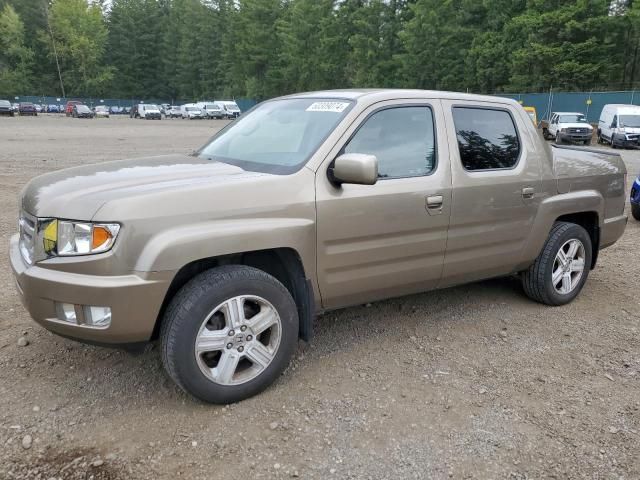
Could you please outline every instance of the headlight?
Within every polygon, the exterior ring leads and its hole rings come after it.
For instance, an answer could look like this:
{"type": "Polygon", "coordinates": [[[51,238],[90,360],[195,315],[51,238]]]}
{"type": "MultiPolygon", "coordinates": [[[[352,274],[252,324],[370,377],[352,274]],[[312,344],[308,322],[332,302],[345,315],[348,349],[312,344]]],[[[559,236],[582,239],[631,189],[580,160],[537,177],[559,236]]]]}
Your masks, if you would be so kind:
{"type": "Polygon", "coordinates": [[[69,256],[101,253],[109,250],[113,246],[121,225],[114,224],[79,222],[54,219],[43,221],[44,225],[41,226],[44,253],[48,256],[69,256]]]}

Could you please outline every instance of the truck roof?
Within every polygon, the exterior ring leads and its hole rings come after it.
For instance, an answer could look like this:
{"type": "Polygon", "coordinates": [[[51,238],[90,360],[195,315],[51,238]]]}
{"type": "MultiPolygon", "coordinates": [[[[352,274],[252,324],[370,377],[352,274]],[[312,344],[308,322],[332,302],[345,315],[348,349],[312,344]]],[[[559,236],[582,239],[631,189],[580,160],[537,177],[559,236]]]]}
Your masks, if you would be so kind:
{"type": "Polygon", "coordinates": [[[506,97],[471,94],[456,92],[430,90],[408,89],[343,89],[341,90],[327,90],[299,93],[285,96],[279,98],[330,98],[356,100],[365,99],[372,101],[381,101],[405,98],[409,99],[414,98],[426,98],[456,100],[468,100],[520,105],[514,100],[506,97]]]}

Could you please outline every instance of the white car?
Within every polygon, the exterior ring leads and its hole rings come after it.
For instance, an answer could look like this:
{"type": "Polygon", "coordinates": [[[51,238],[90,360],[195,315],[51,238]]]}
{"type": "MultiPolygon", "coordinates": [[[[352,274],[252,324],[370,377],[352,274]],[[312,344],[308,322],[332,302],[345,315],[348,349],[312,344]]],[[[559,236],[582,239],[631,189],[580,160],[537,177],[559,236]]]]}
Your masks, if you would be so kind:
{"type": "Polygon", "coordinates": [[[100,105],[101,106],[96,106],[94,110],[95,116],[97,118],[109,118],[109,115],[110,116],[108,107],[100,105]]]}
{"type": "Polygon", "coordinates": [[[223,119],[226,115],[226,113],[221,106],[216,103],[212,102],[201,102],[196,105],[201,109],[201,110],[205,118],[214,119],[223,119]]]}
{"type": "Polygon", "coordinates": [[[181,118],[182,116],[182,111],[180,106],[170,106],[168,110],[167,111],[166,116],[170,118],[181,118]]]}
{"type": "Polygon", "coordinates": [[[582,143],[586,145],[591,143],[593,128],[588,122],[584,114],[579,112],[553,112],[547,127],[543,129],[543,134],[546,140],[555,139],[556,144],[561,144],[565,142],[574,143],[582,143]]]}
{"type": "Polygon", "coordinates": [[[153,104],[140,104],[138,107],[138,113],[140,118],[145,119],[154,119],[161,120],[161,113],[160,109],[157,105],[153,104]]]}
{"type": "Polygon", "coordinates": [[[604,105],[600,118],[598,126],[598,143],[608,142],[613,148],[622,147],[640,146],[640,106],[613,104],[604,105]]]}
{"type": "Polygon", "coordinates": [[[202,111],[197,105],[193,104],[182,105],[182,118],[191,120],[194,119],[200,119],[204,118],[202,111]]]}

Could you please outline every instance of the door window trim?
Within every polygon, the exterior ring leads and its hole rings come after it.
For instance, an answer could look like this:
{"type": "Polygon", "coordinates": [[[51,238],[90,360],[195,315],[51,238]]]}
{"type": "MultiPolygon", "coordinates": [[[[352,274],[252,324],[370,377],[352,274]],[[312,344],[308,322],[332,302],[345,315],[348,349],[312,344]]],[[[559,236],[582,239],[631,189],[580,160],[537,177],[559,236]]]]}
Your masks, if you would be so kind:
{"type": "Polygon", "coordinates": [[[519,165],[523,156],[524,150],[517,122],[510,109],[506,107],[490,106],[480,106],[465,104],[451,104],[451,118],[453,123],[459,162],[465,172],[471,174],[490,172],[495,172],[515,170],[519,165]],[[462,161],[462,157],[460,151],[460,147],[457,138],[458,134],[453,111],[456,108],[461,108],[481,110],[488,110],[506,112],[510,117],[515,129],[517,140],[518,138],[519,150],[518,157],[514,165],[510,167],[485,169],[470,170],[465,167],[462,161]]]}
{"type": "Polygon", "coordinates": [[[438,170],[439,164],[438,157],[439,153],[438,144],[438,139],[437,122],[433,103],[415,103],[403,103],[378,107],[368,113],[356,128],[343,143],[335,157],[329,164],[327,169],[327,173],[333,169],[335,159],[344,153],[346,146],[350,143],[353,138],[372,116],[381,111],[392,109],[416,107],[423,107],[428,108],[431,112],[434,142],[434,166],[430,172],[422,175],[412,175],[389,177],[378,177],[378,181],[388,180],[411,179],[431,176],[438,170]]]}

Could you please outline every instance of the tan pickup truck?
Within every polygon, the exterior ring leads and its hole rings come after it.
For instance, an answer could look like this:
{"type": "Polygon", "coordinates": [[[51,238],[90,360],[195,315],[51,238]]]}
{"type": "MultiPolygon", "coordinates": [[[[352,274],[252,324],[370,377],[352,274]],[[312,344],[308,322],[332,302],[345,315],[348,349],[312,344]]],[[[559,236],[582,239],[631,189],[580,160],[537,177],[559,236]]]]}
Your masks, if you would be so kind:
{"type": "Polygon", "coordinates": [[[406,90],[348,90],[298,94],[264,102],[225,128],[193,155],[169,155],[83,166],[38,177],[27,185],[21,196],[20,233],[10,240],[10,257],[18,289],[28,311],[39,324],[59,335],[97,344],[129,344],[160,339],[162,360],[170,376],[186,391],[207,402],[224,403],[242,400],[266,388],[286,367],[300,337],[309,341],[315,315],[324,311],[499,276],[520,274],[525,295],[547,305],[563,305],[577,297],[596,261],[599,250],[613,244],[625,230],[626,169],[618,153],[546,145],[521,106],[509,99],[452,93],[406,90]]]}

